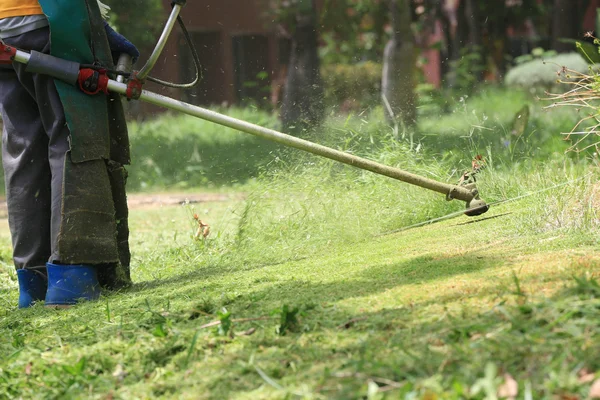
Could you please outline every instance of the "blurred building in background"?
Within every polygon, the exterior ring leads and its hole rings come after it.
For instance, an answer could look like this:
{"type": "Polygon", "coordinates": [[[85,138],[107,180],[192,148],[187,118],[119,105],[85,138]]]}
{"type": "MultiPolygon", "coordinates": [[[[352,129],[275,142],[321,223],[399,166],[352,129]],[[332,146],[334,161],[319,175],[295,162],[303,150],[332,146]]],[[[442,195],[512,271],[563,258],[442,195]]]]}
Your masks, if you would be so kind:
{"type": "MultiPolygon", "coordinates": [[[[279,104],[282,95],[291,48],[290,40],[284,31],[268,17],[266,0],[197,0],[187,3],[182,15],[198,51],[202,65],[203,78],[199,86],[191,90],[180,91],[149,85],[152,89],[197,105],[230,105],[248,101],[260,104],[279,104]]],[[[461,19],[456,15],[462,0],[441,0],[447,17],[447,25],[442,24],[440,19],[433,22],[425,37],[419,42],[421,59],[425,60],[420,66],[424,80],[436,87],[443,86],[445,77],[448,72],[450,57],[443,43],[456,34],[461,19]]],[[[506,42],[497,58],[514,57],[529,53],[534,47],[553,48],[552,29],[556,30],[555,16],[544,16],[540,26],[540,21],[527,20],[519,26],[505,24],[506,42]]],[[[176,28],[154,73],[160,78],[176,82],[192,81],[194,71],[192,59],[181,32],[176,28]]],[[[575,15],[564,16],[565,20],[577,21],[588,31],[595,31],[597,17],[596,10],[600,5],[600,0],[588,0],[586,9],[570,9],[575,15]]],[[[484,77],[487,81],[502,79],[502,71],[488,71],[484,77]]],[[[519,7],[523,0],[504,0],[509,7],[519,7]]],[[[170,9],[171,0],[162,0],[166,11],[170,9]]],[[[316,4],[323,6],[323,1],[317,0],[316,4]]],[[[536,0],[541,4],[550,0],[536,0]]],[[[555,7],[562,0],[554,0],[555,7]]]]}
{"type": "MultiPolygon", "coordinates": [[[[271,101],[272,86],[281,76],[280,72],[289,59],[290,41],[278,34],[276,25],[267,20],[263,0],[201,0],[187,3],[182,16],[194,42],[201,61],[203,78],[198,87],[181,92],[182,99],[196,105],[232,104],[247,100],[258,102],[271,101]]],[[[164,55],[154,73],[164,79],[177,82],[192,81],[194,74],[194,68],[190,52],[181,33],[177,27],[165,50],[164,55]]],[[[165,10],[170,9],[171,0],[163,0],[165,10]]]]}

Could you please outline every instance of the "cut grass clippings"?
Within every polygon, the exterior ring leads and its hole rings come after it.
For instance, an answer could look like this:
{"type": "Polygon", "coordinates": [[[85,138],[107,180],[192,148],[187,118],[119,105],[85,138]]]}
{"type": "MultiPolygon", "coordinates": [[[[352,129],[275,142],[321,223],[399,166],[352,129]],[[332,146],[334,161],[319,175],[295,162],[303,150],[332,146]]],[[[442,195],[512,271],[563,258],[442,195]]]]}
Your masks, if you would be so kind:
{"type": "MultiPolygon", "coordinates": [[[[215,140],[204,123],[172,117],[132,129],[138,160],[131,179],[141,189],[203,185],[230,196],[215,202],[131,209],[134,287],[120,292],[105,292],[100,300],[59,311],[38,306],[18,311],[16,277],[10,261],[10,240],[6,220],[0,221],[0,398],[148,399],[152,398],[277,399],[300,398],[327,399],[497,399],[590,399],[600,376],[600,287],[598,158],[564,157],[556,152],[568,145],[553,142],[546,120],[534,111],[534,125],[527,128],[527,139],[504,146],[506,137],[492,134],[503,130],[522,106],[519,95],[495,91],[461,102],[453,114],[420,122],[434,130],[446,127],[466,145],[447,150],[446,142],[397,140],[384,133],[376,111],[368,117],[350,117],[341,123],[332,118],[320,142],[445,182],[456,182],[476,154],[483,154],[488,165],[478,177],[478,189],[492,209],[477,219],[463,216],[412,229],[404,228],[465,209],[463,202],[446,202],[442,195],[309,156],[274,153],[266,148],[262,159],[246,158],[260,143],[251,138],[243,151],[226,158],[242,139],[231,131],[215,140]],[[466,118],[472,108],[490,136],[474,137],[483,131],[466,118]],[[516,100],[493,116],[484,104],[506,104],[505,95],[516,100]],[[217,186],[237,172],[240,179],[226,189],[217,186]],[[210,227],[210,236],[197,235],[199,220],[210,227]],[[197,144],[207,143],[201,155],[197,144]]],[[[245,118],[245,110],[231,111],[245,118]]]]}
{"type": "MultiPolygon", "coordinates": [[[[195,398],[285,398],[291,396],[340,399],[385,396],[392,398],[424,398],[435,394],[443,398],[487,398],[500,389],[509,375],[517,382],[520,394],[530,393],[536,399],[561,394],[585,398],[591,387],[590,377],[600,370],[597,357],[600,325],[598,235],[553,230],[525,235],[519,232],[520,221],[530,216],[522,200],[511,214],[492,219],[456,219],[431,226],[359,241],[350,246],[334,242],[302,259],[265,264],[256,259],[244,262],[242,253],[204,254],[192,242],[188,208],[180,207],[133,212],[132,219],[134,229],[160,215],[178,235],[176,242],[161,240],[153,242],[152,249],[136,244],[137,260],[133,275],[154,252],[163,254],[159,263],[143,267],[147,270],[162,268],[160,279],[149,277],[123,293],[105,294],[101,301],[58,312],[38,306],[28,310],[15,311],[16,290],[4,291],[6,313],[0,321],[1,353],[0,397],[47,398],[195,398]],[[293,322],[282,332],[284,321],[293,322]],[[225,320],[229,327],[218,330],[225,320]]],[[[206,204],[207,218],[226,220],[227,206],[206,204]]],[[[505,214],[504,205],[489,213],[505,214]]]]}

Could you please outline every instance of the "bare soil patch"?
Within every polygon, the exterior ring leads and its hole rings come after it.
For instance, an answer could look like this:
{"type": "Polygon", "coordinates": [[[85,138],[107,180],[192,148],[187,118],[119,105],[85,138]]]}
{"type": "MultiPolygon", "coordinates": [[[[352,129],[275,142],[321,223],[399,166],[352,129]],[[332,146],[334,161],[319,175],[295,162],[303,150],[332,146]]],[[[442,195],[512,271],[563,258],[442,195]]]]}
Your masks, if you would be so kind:
{"type": "MultiPolygon", "coordinates": [[[[161,193],[145,194],[132,194],[128,195],[128,202],[130,210],[143,209],[149,209],[187,204],[205,203],[212,202],[223,202],[235,200],[242,200],[246,195],[238,193],[232,194],[210,193],[161,193]]],[[[7,205],[5,197],[0,199],[0,219],[7,219],[7,205]]]]}

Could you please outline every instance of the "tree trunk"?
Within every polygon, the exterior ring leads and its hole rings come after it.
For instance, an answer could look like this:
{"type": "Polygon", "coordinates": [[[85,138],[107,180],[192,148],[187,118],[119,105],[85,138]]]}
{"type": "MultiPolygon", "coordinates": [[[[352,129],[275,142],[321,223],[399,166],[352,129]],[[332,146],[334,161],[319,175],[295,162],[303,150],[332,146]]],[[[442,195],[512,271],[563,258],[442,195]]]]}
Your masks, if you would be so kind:
{"type": "Polygon", "coordinates": [[[575,51],[575,45],[572,43],[563,43],[560,39],[582,39],[584,34],[582,30],[583,18],[583,14],[586,9],[585,4],[588,2],[581,0],[554,0],[554,8],[552,14],[552,48],[559,52],[571,52],[575,51]]]}
{"type": "Polygon", "coordinates": [[[378,53],[377,58],[381,57],[380,56],[379,50],[385,47],[384,46],[386,39],[385,27],[386,25],[389,10],[386,4],[382,0],[379,4],[373,16],[374,20],[374,26],[375,42],[374,47],[378,53]]]}
{"type": "Polygon", "coordinates": [[[441,67],[442,85],[446,85],[446,81],[445,78],[450,71],[450,62],[454,60],[454,55],[455,51],[453,47],[453,36],[454,28],[452,24],[451,16],[445,5],[445,1],[440,1],[438,14],[440,19],[443,36],[443,44],[440,55],[441,57],[441,67]]]}
{"type": "Polygon", "coordinates": [[[391,0],[391,6],[393,34],[385,47],[383,65],[382,92],[387,119],[393,123],[402,123],[406,126],[413,126],[416,122],[416,56],[415,41],[411,26],[411,12],[409,0],[391,0]]]}
{"type": "Polygon", "coordinates": [[[449,88],[455,88],[457,81],[457,64],[462,56],[461,49],[467,46],[469,38],[469,27],[466,20],[465,1],[459,1],[457,9],[446,4],[444,7],[445,11],[444,14],[448,21],[448,28],[447,39],[448,51],[447,72],[444,81],[444,85],[449,88]]]}
{"type": "Polygon", "coordinates": [[[462,0],[465,4],[465,9],[464,9],[466,20],[468,24],[469,29],[468,38],[468,42],[469,46],[474,47],[481,47],[482,43],[482,32],[480,20],[479,9],[476,0],[462,0]]]}
{"type": "Polygon", "coordinates": [[[460,59],[461,55],[460,53],[460,49],[467,46],[469,43],[469,26],[466,13],[466,0],[459,0],[459,4],[458,8],[456,12],[457,24],[454,41],[456,53],[456,60],[460,59]]]}
{"type": "MultiPolygon", "coordinates": [[[[507,48],[509,40],[506,25],[503,21],[497,21],[488,27],[489,32],[488,39],[486,46],[488,48],[489,58],[492,61],[496,80],[499,82],[503,81],[508,68],[506,55],[507,53],[507,48]]],[[[499,7],[502,11],[502,15],[506,16],[509,13],[506,7],[506,3],[502,3],[499,7]]]]}
{"type": "Polygon", "coordinates": [[[485,62],[483,43],[483,32],[480,17],[480,10],[478,1],[474,0],[459,0],[456,12],[450,11],[450,18],[454,18],[456,22],[456,29],[451,41],[452,57],[450,64],[450,71],[447,76],[447,86],[454,89],[470,91],[484,78],[485,62]]]}
{"type": "Polygon", "coordinates": [[[296,27],[292,35],[292,47],[284,97],[281,112],[283,131],[294,133],[300,133],[316,126],[322,121],[324,114],[323,86],[320,73],[320,62],[318,54],[318,35],[316,29],[316,10],[313,4],[308,12],[297,11],[296,20],[296,27]]]}

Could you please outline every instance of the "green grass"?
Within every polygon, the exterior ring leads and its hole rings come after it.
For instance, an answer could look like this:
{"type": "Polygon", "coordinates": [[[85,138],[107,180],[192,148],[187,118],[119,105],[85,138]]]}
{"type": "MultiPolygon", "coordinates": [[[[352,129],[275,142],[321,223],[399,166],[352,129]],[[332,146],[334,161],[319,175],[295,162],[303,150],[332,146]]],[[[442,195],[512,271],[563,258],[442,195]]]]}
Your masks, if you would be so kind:
{"type": "Polygon", "coordinates": [[[456,153],[457,149],[467,149],[482,154],[491,151],[512,163],[522,158],[540,160],[555,154],[563,154],[569,143],[562,140],[561,132],[569,132],[578,120],[577,113],[572,110],[557,110],[549,111],[544,109],[549,103],[541,101],[522,90],[490,87],[471,97],[464,96],[456,98],[449,112],[441,117],[423,119],[419,127],[425,144],[450,153],[456,153]],[[515,135],[512,131],[517,114],[524,106],[528,106],[531,112],[529,122],[522,134],[515,135]]]}
{"type": "MultiPolygon", "coordinates": [[[[489,164],[477,181],[481,195],[494,206],[487,214],[473,219],[464,216],[408,230],[402,228],[463,209],[464,203],[446,202],[441,195],[312,157],[280,151],[265,165],[248,161],[251,171],[232,188],[220,188],[218,181],[197,181],[211,184],[210,189],[232,194],[229,200],[180,206],[133,209],[131,215],[134,287],[117,293],[104,293],[100,301],[60,311],[45,309],[42,304],[26,310],[17,310],[16,276],[10,265],[10,242],[5,219],[0,228],[0,398],[191,398],[285,399],[289,398],[342,399],[494,399],[506,381],[517,381],[520,399],[587,398],[593,380],[600,379],[600,288],[597,281],[600,275],[600,190],[597,158],[561,157],[554,147],[539,141],[540,154],[527,155],[491,146],[485,149],[489,164]],[[194,212],[212,226],[209,240],[194,240],[194,212]]],[[[440,139],[440,147],[394,140],[375,112],[342,120],[332,117],[319,141],[442,181],[455,182],[478,149],[468,144],[448,151],[440,139]]],[[[172,187],[173,180],[187,162],[169,170],[173,157],[156,149],[163,140],[191,151],[187,136],[192,132],[207,144],[214,138],[196,130],[196,121],[172,118],[133,130],[139,143],[150,136],[147,149],[137,148],[138,159],[148,156],[161,166],[162,178],[148,177],[146,188],[172,187]],[[184,126],[170,135],[175,122],[184,126]]],[[[472,122],[451,115],[421,122],[442,128],[452,118],[466,130],[472,122]]],[[[505,95],[491,92],[471,100],[481,114],[488,105],[501,106],[485,97],[505,95]]],[[[223,146],[233,148],[241,136],[223,136],[223,146]]],[[[512,120],[513,111],[499,109],[498,121],[512,120]]],[[[142,182],[140,170],[132,170],[132,180],[142,182]]]]}
{"type": "MultiPolygon", "coordinates": [[[[580,117],[572,110],[544,110],[545,103],[520,90],[499,88],[491,86],[472,97],[464,96],[450,99],[451,103],[446,105],[448,113],[441,113],[441,107],[434,107],[422,116],[417,130],[412,136],[412,153],[397,152],[397,145],[392,143],[393,130],[385,123],[381,107],[348,116],[331,115],[324,127],[306,135],[308,139],[360,155],[381,158],[384,153],[396,162],[410,166],[416,156],[420,161],[428,161],[435,157],[438,161],[451,161],[458,169],[468,168],[474,154],[484,154],[488,160],[510,167],[528,160],[541,161],[551,158],[564,159],[564,153],[570,143],[562,140],[561,132],[568,132],[580,117]],[[514,135],[512,131],[517,112],[528,104],[532,116],[522,134],[514,135]],[[409,159],[404,162],[398,155],[409,159]]],[[[279,165],[293,164],[301,166],[309,161],[298,152],[246,134],[223,128],[217,125],[187,116],[172,116],[134,124],[130,126],[133,164],[129,168],[130,173],[129,186],[131,191],[179,190],[200,187],[238,186],[251,182],[262,174],[277,170],[279,165]]],[[[276,116],[256,109],[235,109],[221,110],[233,117],[275,129],[279,127],[276,116]]],[[[408,132],[398,132],[402,143],[409,143],[411,137],[408,132]]],[[[576,159],[574,154],[568,158],[576,159]]]]}
{"type": "MultiPolygon", "coordinates": [[[[169,116],[150,121],[130,124],[130,129],[133,164],[129,167],[130,177],[128,184],[131,190],[184,189],[191,187],[231,185],[243,183],[259,175],[260,169],[276,158],[280,149],[275,145],[260,139],[198,119],[186,116],[169,116]]],[[[277,125],[276,117],[250,108],[224,110],[228,115],[253,123],[272,128],[277,125]]]]}
{"type": "Polygon", "coordinates": [[[116,398],[284,398],[292,392],[315,398],[358,398],[367,394],[369,380],[390,379],[403,387],[389,392],[391,398],[403,398],[413,391],[420,399],[429,392],[448,398],[483,398],[483,394],[468,396],[491,369],[497,371],[490,381],[496,388],[506,372],[540,399],[561,392],[584,396],[590,385],[577,382],[580,370],[597,371],[600,295],[595,279],[600,271],[599,234],[588,231],[571,232],[566,228],[523,234],[523,220],[539,218],[531,212],[531,200],[497,207],[489,216],[499,216],[468,225],[466,217],[423,228],[356,241],[351,245],[338,242],[333,231],[330,244],[290,259],[286,254],[276,261],[271,255],[247,257],[248,249],[225,246],[221,238],[241,204],[204,204],[204,218],[213,223],[217,238],[206,244],[191,241],[190,211],[185,207],[133,212],[136,286],[120,294],[106,293],[102,300],[65,311],[46,310],[41,306],[22,311],[14,310],[17,294],[12,282],[3,299],[0,394],[9,397],[104,398],[109,392],[116,398]],[[232,324],[236,337],[218,335],[215,328],[200,329],[202,325],[220,319],[216,312],[225,307],[235,319],[270,317],[275,318],[232,324]],[[298,325],[283,335],[276,334],[283,305],[300,308],[298,325]],[[257,331],[248,337],[239,334],[252,328],[257,331]],[[259,375],[260,371],[275,381],[275,386],[259,375]]]}

